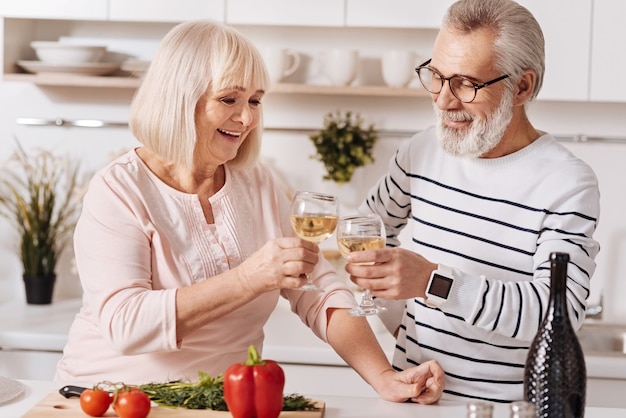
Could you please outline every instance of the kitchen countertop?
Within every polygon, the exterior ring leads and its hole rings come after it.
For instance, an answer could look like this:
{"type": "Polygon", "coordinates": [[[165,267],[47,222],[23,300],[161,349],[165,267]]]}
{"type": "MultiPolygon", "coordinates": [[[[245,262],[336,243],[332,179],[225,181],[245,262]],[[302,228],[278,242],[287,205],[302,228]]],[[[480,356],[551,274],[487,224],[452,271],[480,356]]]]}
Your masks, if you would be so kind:
{"type": "Polygon", "coordinates": [[[0,305],[0,349],[17,349],[51,351],[61,351],[65,345],[70,326],[81,305],[81,299],[67,299],[69,300],[56,301],[48,305],[29,305],[22,302],[7,303],[0,305]]]}
{"type": "MultiPolygon", "coordinates": [[[[11,303],[0,306],[0,349],[23,350],[56,351],[61,352],[65,345],[71,324],[82,303],[80,299],[56,301],[49,305],[27,305],[23,303],[11,303]]],[[[347,364],[328,345],[320,340],[300,321],[299,317],[291,312],[287,301],[281,298],[265,329],[266,336],[262,356],[284,363],[344,366],[347,364]]],[[[391,359],[394,340],[377,318],[372,318],[371,323],[382,346],[388,348],[387,355],[391,359]]]]}
{"type": "MultiPolygon", "coordinates": [[[[27,305],[23,303],[9,303],[0,305],[0,349],[54,351],[61,352],[65,344],[69,328],[81,305],[81,299],[69,299],[55,302],[49,305],[27,305]]],[[[282,363],[341,366],[345,366],[345,362],[335,353],[330,346],[321,341],[290,311],[288,302],[281,298],[279,303],[265,328],[266,336],[263,352],[264,358],[271,358],[282,363]]],[[[626,355],[599,355],[595,353],[585,356],[588,378],[626,379],[626,355]]],[[[384,328],[377,317],[370,317],[370,322],[383,348],[390,360],[395,343],[393,338],[384,328]]]]}
{"type": "MultiPolygon", "coordinates": [[[[465,404],[443,402],[436,405],[424,405],[388,402],[378,398],[337,396],[329,396],[317,397],[313,394],[306,394],[307,398],[323,400],[326,405],[324,418],[377,418],[391,416],[395,418],[452,418],[457,417],[461,418],[466,416],[466,408],[465,404]]],[[[51,392],[59,389],[63,384],[47,381],[22,380],[20,381],[25,387],[24,393],[15,399],[4,404],[0,404],[0,415],[4,418],[20,418],[36,404],[51,392]]],[[[623,418],[626,414],[626,409],[613,408],[587,407],[585,413],[586,418],[623,418]]],[[[507,405],[501,404],[495,404],[493,418],[507,418],[509,414],[507,405]]]]}

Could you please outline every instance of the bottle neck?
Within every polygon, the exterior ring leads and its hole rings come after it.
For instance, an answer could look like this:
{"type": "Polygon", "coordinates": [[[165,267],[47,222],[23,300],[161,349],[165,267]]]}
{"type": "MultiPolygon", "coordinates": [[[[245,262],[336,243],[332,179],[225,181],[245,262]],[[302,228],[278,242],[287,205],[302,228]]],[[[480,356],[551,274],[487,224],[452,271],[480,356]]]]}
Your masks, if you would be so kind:
{"type": "Polygon", "coordinates": [[[552,253],[550,261],[551,263],[551,283],[550,296],[551,312],[549,313],[557,317],[568,318],[568,314],[566,298],[567,286],[567,270],[569,259],[569,255],[566,253],[552,253]]]}

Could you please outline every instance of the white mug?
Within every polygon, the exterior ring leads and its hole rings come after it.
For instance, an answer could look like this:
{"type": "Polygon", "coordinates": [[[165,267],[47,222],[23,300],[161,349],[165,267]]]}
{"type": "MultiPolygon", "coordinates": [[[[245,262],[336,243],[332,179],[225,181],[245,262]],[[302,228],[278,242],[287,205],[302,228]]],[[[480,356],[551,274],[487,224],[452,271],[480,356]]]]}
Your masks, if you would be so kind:
{"type": "Polygon", "coordinates": [[[325,62],[325,72],[330,79],[333,85],[340,86],[349,85],[356,77],[359,58],[359,54],[357,50],[335,49],[327,52],[325,62]]]}
{"type": "Polygon", "coordinates": [[[265,60],[271,83],[273,84],[279,82],[290,75],[292,75],[298,68],[300,64],[300,54],[295,50],[287,48],[269,48],[265,54],[265,60]]]}
{"type": "Polygon", "coordinates": [[[386,84],[391,87],[404,87],[408,85],[412,78],[416,75],[415,70],[417,55],[415,52],[407,50],[390,50],[383,53],[381,62],[383,79],[386,84]]]}

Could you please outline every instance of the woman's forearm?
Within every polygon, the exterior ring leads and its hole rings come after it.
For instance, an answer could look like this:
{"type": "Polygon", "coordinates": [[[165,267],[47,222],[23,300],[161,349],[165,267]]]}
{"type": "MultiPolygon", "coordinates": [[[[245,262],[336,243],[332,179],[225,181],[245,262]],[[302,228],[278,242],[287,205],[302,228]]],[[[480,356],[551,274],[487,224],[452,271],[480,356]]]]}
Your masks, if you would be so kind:
{"type": "Polygon", "coordinates": [[[333,309],[328,312],[327,338],[329,343],[338,354],[369,384],[375,389],[380,377],[383,373],[392,369],[390,364],[366,318],[349,316],[346,309],[333,309]]]}

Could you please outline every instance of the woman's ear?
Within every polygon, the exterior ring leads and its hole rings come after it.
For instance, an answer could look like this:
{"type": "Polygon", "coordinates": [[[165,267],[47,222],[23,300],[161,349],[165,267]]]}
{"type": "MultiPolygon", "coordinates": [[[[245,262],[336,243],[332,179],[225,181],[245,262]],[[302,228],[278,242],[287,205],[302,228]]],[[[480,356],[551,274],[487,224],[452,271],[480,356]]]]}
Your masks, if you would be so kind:
{"type": "Polygon", "coordinates": [[[516,88],[516,93],[514,99],[514,105],[522,105],[526,103],[531,100],[533,92],[535,87],[536,81],[536,75],[533,70],[527,69],[523,73],[517,83],[516,88]]]}

